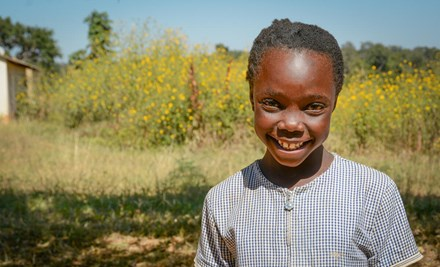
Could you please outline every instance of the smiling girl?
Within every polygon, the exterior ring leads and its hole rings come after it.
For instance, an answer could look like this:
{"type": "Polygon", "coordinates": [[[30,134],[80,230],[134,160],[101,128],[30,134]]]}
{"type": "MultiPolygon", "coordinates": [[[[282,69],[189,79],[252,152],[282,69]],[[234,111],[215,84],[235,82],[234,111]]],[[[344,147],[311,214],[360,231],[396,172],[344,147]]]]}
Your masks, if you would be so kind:
{"type": "Polygon", "coordinates": [[[254,124],[255,132],[266,148],[264,156],[211,189],[205,200],[202,219],[202,230],[195,262],[196,266],[406,266],[423,258],[418,250],[408,223],[400,195],[395,183],[386,175],[376,170],[343,158],[326,150],[322,144],[329,135],[331,118],[343,81],[343,61],[341,51],[334,37],[326,31],[316,26],[292,22],[285,20],[276,20],[257,37],[250,52],[247,76],[250,87],[250,100],[254,114],[254,124]]]}

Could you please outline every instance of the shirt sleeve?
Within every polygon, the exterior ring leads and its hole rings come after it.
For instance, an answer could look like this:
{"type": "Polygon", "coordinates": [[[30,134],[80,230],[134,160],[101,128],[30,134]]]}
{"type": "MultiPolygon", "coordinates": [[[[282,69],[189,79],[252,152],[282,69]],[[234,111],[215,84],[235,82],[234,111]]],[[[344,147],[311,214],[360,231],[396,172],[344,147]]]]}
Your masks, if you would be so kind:
{"type": "Polygon", "coordinates": [[[390,180],[382,198],[380,206],[378,210],[372,235],[372,240],[374,253],[373,257],[369,259],[369,266],[408,266],[418,261],[423,257],[419,252],[411,230],[400,194],[395,183],[390,180]]]}
{"type": "Polygon", "coordinates": [[[209,205],[208,195],[205,200],[203,209],[201,225],[201,234],[195,259],[195,267],[220,266],[234,266],[234,259],[222,237],[219,231],[218,227],[210,210],[209,205]]]}

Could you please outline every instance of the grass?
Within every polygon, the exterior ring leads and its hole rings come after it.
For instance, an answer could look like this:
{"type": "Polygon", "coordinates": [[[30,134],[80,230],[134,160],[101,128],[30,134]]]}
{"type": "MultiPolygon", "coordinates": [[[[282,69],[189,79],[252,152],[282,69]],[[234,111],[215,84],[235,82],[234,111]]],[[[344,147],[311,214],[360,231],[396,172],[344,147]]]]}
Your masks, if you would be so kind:
{"type": "MultiPolygon", "coordinates": [[[[22,121],[0,126],[0,266],[191,266],[198,238],[201,208],[204,196],[211,186],[260,157],[264,151],[254,136],[245,131],[226,144],[219,144],[210,138],[178,147],[163,147],[145,151],[127,150],[103,147],[87,133],[86,129],[68,130],[44,123],[22,121]]],[[[417,242],[426,257],[418,266],[438,266],[440,251],[440,196],[438,166],[439,154],[425,155],[407,151],[396,153],[382,150],[378,147],[353,151],[343,145],[342,139],[332,136],[326,145],[341,155],[380,169],[394,178],[400,189],[417,242]]]]}

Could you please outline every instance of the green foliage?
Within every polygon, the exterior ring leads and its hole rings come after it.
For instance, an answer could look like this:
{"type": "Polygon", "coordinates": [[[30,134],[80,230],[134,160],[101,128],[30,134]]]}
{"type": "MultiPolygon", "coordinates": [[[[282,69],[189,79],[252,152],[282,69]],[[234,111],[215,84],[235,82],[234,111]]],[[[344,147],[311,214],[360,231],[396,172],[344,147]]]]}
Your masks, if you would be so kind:
{"type": "Polygon", "coordinates": [[[348,43],[343,44],[341,48],[344,60],[344,71],[346,75],[348,75],[354,72],[361,70],[364,66],[364,62],[359,53],[351,42],[346,42],[348,43]]]}
{"type": "Polygon", "coordinates": [[[238,50],[230,50],[228,47],[221,43],[219,43],[215,45],[215,49],[216,51],[220,51],[227,54],[231,57],[235,59],[237,59],[246,54],[244,51],[238,50]]]}
{"type": "Polygon", "coordinates": [[[397,46],[386,46],[379,43],[363,42],[358,50],[355,47],[350,41],[341,46],[342,52],[344,57],[346,74],[350,74],[362,70],[368,70],[374,66],[378,71],[385,72],[389,71],[400,72],[404,71],[401,66],[402,61],[406,60],[412,63],[415,68],[426,69],[426,66],[439,60],[440,55],[440,51],[438,48],[418,47],[411,49],[407,49],[397,46]]]}
{"type": "Polygon", "coordinates": [[[82,49],[75,52],[70,55],[69,56],[69,64],[75,64],[79,63],[87,58],[87,51],[84,49],[82,49]]]}
{"type": "Polygon", "coordinates": [[[389,59],[387,54],[388,50],[387,49],[384,45],[380,44],[375,44],[368,42],[364,43],[362,43],[360,51],[362,57],[367,65],[368,66],[374,66],[380,71],[388,71],[389,67],[389,62],[388,64],[389,59]]]}
{"type": "Polygon", "coordinates": [[[12,23],[9,17],[4,19],[0,17],[0,28],[2,29],[0,35],[0,45],[6,49],[7,54],[14,56],[25,61],[39,65],[46,69],[55,69],[55,58],[61,57],[61,53],[53,37],[53,31],[45,28],[25,26],[19,23],[12,23]]]}
{"type": "Polygon", "coordinates": [[[112,30],[111,25],[111,21],[108,16],[107,12],[101,12],[93,11],[89,16],[85,18],[84,22],[88,24],[89,28],[88,33],[89,46],[91,50],[89,58],[94,58],[98,57],[102,54],[107,54],[110,50],[110,39],[112,30]]]}
{"type": "Polygon", "coordinates": [[[18,35],[16,34],[17,30],[19,27],[14,24],[9,17],[3,18],[0,17],[0,46],[4,48],[9,55],[11,49],[18,45],[18,41],[17,39],[18,35]]]}
{"type": "Polygon", "coordinates": [[[108,12],[102,12],[94,11],[84,19],[84,23],[88,23],[88,39],[89,43],[87,47],[91,51],[87,51],[87,49],[82,49],[75,52],[69,55],[69,64],[79,66],[81,62],[87,59],[93,59],[108,55],[111,51],[112,46],[111,42],[112,32],[111,21],[107,13],[108,12]]]}
{"type": "Polygon", "coordinates": [[[31,28],[28,27],[24,35],[25,36],[22,40],[22,45],[21,50],[16,56],[21,59],[35,63],[47,69],[55,68],[55,58],[61,56],[61,54],[52,36],[54,31],[48,29],[40,28],[35,27],[31,28]]]}

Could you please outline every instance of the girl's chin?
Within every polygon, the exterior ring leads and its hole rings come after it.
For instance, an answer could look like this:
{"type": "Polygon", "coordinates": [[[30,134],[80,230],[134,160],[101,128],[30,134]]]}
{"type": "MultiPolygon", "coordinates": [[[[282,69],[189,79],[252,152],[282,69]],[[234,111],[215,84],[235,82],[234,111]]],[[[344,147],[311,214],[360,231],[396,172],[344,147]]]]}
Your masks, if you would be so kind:
{"type": "Polygon", "coordinates": [[[285,167],[287,167],[294,168],[299,166],[308,158],[309,154],[310,153],[305,153],[305,151],[286,151],[288,152],[280,151],[269,151],[272,163],[285,167]]]}
{"type": "Polygon", "coordinates": [[[271,154],[269,155],[264,155],[270,157],[272,162],[281,166],[293,168],[301,166],[305,162],[322,153],[318,153],[319,147],[313,147],[314,142],[310,141],[305,142],[299,147],[293,150],[285,149],[278,144],[273,141],[267,148],[266,154],[271,154]]]}

